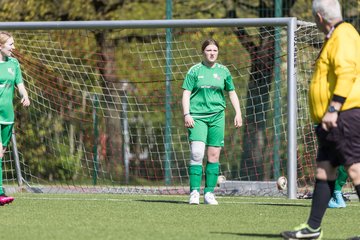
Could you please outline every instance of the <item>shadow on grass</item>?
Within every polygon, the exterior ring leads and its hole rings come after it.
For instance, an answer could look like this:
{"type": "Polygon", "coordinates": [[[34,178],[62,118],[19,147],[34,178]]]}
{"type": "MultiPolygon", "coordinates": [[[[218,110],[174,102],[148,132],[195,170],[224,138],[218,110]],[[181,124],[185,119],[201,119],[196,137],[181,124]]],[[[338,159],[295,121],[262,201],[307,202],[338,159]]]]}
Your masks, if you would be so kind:
{"type": "Polygon", "coordinates": [[[281,238],[280,233],[278,234],[268,234],[252,233],[241,233],[225,232],[210,232],[213,234],[230,235],[240,236],[247,237],[259,237],[268,238],[279,239],[281,238]]]}
{"type": "Polygon", "coordinates": [[[312,205],[310,204],[295,204],[279,203],[257,203],[256,205],[274,206],[285,207],[309,207],[312,205]]]}
{"type": "MultiPolygon", "coordinates": [[[[150,199],[152,200],[146,199],[141,199],[137,200],[134,200],[140,202],[157,203],[161,203],[178,204],[187,204],[188,206],[188,201],[169,200],[164,200],[150,199]]],[[[256,205],[272,206],[285,207],[309,207],[312,205],[308,204],[295,204],[277,203],[256,203],[256,205]]]]}
{"type": "Polygon", "coordinates": [[[186,201],[169,200],[149,200],[142,199],[138,200],[134,200],[140,202],[156,203],[162,203],[177,204],[188,204],[188,202],[186,201]]]}

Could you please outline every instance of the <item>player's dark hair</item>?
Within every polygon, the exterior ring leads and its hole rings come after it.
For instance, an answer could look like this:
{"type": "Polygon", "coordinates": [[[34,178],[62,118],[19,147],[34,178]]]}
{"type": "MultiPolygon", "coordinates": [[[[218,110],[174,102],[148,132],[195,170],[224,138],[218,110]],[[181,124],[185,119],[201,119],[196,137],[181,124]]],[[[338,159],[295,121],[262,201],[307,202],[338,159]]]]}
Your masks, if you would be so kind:
{"type": "Polygon", "coordinates": [[[209,39],[205,40],[202,44],[202,48],[201,46],[202,53],[208,45],[215,45],[219,50],[219,45],[216,40],[212,39],[209,39]]]}

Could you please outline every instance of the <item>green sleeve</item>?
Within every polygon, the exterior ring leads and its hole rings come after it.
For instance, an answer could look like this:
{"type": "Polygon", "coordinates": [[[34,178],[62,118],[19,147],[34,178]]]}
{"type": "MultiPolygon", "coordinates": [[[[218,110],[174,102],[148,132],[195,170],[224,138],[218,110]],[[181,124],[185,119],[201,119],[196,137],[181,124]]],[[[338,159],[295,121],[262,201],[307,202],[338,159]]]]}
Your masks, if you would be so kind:
{"type": "Polygon", "coordinates": [[[186,76],[182,86],[183,89],[187,90],[192,91],[195,85],[196,79],[196,77],[193,71],[189,71],[186,76]]]}
{"type": "Polygon", "coordinates": [[[21,83],[23,83],[22,76],[21,67],[20,69],[20,65],[18,62],[16,69],[15,84],[17,85],[21,83]]]}
{"type": "Polygon", "coordinates": [[[227,70],[226,75],[225,85],[224,90],[227,91],[231,91],[235,90],[235,85],[234,87],[233,80],[231,74],[229,70],[227,70]]]}

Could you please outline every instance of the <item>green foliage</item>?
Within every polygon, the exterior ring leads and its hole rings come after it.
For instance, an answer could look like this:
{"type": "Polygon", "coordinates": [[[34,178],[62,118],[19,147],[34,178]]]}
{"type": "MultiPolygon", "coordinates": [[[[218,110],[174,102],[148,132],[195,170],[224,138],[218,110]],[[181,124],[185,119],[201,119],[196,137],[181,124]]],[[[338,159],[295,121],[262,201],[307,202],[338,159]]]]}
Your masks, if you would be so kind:
{"type": "MultiPolygon", "coordinates": [[[[45,114],[39,117],[35,120],[37,124],[34,124],[31,119],[29,122],[19,121],[16,123],[17,127],[23,131],[17,133],[17,137],[18,147],[23,153],[22,157],[25,162],[30,168],[30,170],[34,176],[42,177],[43,179],[54,180],[52,179],[63,180],[71,180],[77,177],[76,175],[80,168],[79,156],[70,154],[68,144],[64,144],[63,140],[68,142],[67,138],[60,139],[64,131],[63,127],[62,118],[56,118],[45,114]],[[57,139],[55,146],[53,140],[57,139]],[[26,152],[22,150],[26,148],[26,152]]],[[[26,111],[17,111],[18,119],[25,119],[26,111]]],[[[20,105],[16,108],[20,110],[20,105]]]]}

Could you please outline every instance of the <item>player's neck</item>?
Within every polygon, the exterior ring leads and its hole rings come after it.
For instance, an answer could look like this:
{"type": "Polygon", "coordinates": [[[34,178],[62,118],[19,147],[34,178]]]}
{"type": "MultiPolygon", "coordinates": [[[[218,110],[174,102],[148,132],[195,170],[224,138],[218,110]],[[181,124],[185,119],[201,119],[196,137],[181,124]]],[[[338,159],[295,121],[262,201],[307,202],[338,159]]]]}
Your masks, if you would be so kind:
{"type": "Polygon", "coordinates": [[[203,63],[204,65],[210,68],[214,67],[215,63],[216,62],[209,62],[204,60],[203,63]]]}
{"type": "Polygon", "coordinates": [[[5,62],[7,60],[7,56],[1,55],[0,58],[0,62],[5,62]]]}

